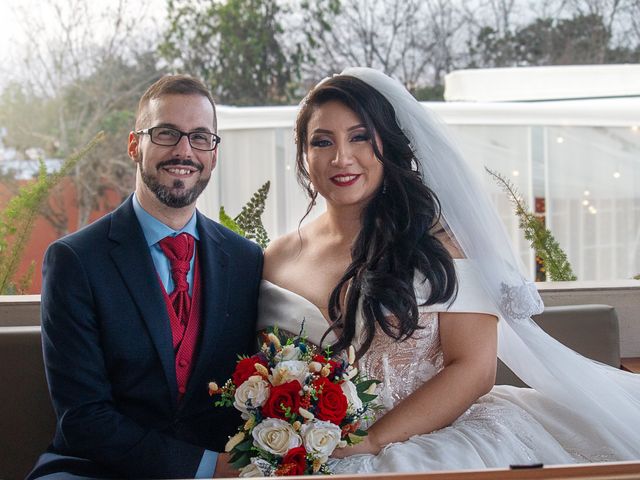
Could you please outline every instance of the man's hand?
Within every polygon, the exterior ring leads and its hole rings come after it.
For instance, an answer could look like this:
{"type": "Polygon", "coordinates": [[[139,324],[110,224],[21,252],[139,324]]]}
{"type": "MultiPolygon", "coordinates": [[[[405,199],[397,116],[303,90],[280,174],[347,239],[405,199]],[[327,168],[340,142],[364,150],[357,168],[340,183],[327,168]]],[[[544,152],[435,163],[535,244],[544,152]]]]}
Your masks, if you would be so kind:
{"type": "Polygon", "coordinates": [[[239,471],[232,466],[229,462],[231,457],[229,453],[219,453],[215,470],[214,478],[218,478],[239,477],[239,471]]]}

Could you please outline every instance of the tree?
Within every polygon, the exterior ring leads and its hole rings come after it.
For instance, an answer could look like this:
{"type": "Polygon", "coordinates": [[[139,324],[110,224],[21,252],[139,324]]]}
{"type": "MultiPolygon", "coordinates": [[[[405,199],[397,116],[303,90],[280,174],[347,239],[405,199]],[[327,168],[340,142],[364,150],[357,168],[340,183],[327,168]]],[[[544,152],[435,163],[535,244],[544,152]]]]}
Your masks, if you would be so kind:
{"type": "Polygon", "coordinates": [[[286,46],[282,38],[283,30],[281,22],[283,11],[276,0],[229,0],[224,2],[197,0],[168,0],[169,28],[160,47],[161,54],[172,65],[204,79],[221,102],[226,104],[247,105],[281,104],[290,102],[299,77],[300,54],[296,45],[286,46]]]}
{"type": "Polygon", "coordinates": [[[0,124],[7,128],[6,144],[22,151],[31,147],[40,147],[46,156],[65,157],[80,146],[86,144],[99,130],[104,130],[107,137],[101,148],[90,153],[70,174],[76,194],[78,218],[74,225],[70,225],[69,210],[59,189],[53,191],[42,213],[62,235],[86,224],[92,211],[105,202],[107,192],[114,190],[121,199],[132,190],[134,166],[127,156],[124,141],[133,124],[137,100],[146,87],[160,76],[153,52],[133,36],[144,15],[145,0],[140,3],[140,14],[134,17],[126,15],[124,0],[111,4],[107,10],[98,12],[88,10],[89,0],[54,0],[40,12],[22,11],[21,23],[28,36],[24,47],[24,58],[18,65],[19,79],[7,87],[0,98],[0,124]],[[45,15],[53,15],[55,22],[44,22],[45,15]]]}
{"type": "Polygon", "coordinates": [[[537,18],[527,25],[513,31],[507,31],[501,34],[491,27],[485,27],[480,30],[475,40],[470,47],[471,66],[488,67],[501,67],[547,65],[622,63],[637,60],[638,47],[612,47],[612,32],[602,17],[596,14],[578,14],[573,17],[565,19],[537,18]]]}
{"type": "Polygon", "coordinates": [[[454,46],[457,35],[464,22],[457,9],[451,2],[436,0],[333,0],[306,1],[302,0],[301,5],[303,14],[300,28],[305,33],[307,58],[312,61],[307,73],[315,81],[324,76],[338,72],[347,66],[367,66],[380,69],[402,81],[408,89],[414,93],[422,87],[441,84],[443,74],[450,70],[455,60],[454,46]]]}

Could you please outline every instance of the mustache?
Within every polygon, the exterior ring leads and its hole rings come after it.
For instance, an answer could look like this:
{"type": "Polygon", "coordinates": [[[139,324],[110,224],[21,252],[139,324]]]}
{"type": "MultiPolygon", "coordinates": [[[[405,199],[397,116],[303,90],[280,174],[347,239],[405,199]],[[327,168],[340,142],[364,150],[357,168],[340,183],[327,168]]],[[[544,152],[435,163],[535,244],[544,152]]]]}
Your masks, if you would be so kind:
{"type": "Polygon", "coordinates": [[[195,168],[202,172],[204,166],[200,164],[197,164],[191,160],[185,159],[174,158],[158,163],[156,167],[158,169],[166,167],[175,166],[186,166],[195,168]]]}

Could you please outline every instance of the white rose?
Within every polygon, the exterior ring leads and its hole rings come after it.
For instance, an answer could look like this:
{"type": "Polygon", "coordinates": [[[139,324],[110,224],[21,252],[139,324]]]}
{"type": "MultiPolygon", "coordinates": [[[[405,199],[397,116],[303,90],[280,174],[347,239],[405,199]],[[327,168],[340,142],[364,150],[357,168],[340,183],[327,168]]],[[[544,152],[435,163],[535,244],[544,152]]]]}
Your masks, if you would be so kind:
{"type": "Polygon", "coordinates": [[[333,452],[338,445],[341,439],[341,429],[336,425],[330,422],[315,420],[303,425],[300,432],[302,436],[304,445],[307,452],[315,455],[324,463],[333,452]]]}
{"type": "Polygon", "coordinates": [[[302,444],[302,439],[288,422],[275,418],[267,418],[257,425],[252,432],[254,443],[257,447],[279,456],[284,456],[290,449],[298,447],[302,444]]]}
{"type": "Polygon", "coordinates": [[[258,457],[253,457],[255,458],[251,458],[251,463],[240,469],[239,472],[240,472],[239,477],[247,478],[252,477],[268,477],[273,476],[275,470],[271,464],[265,460],[258,457]]]}
{"type": "Polygon", "coordinates": [[[245,414],[249,413],[249,405],[254,408],[262,406],[269,396],[270,386],[268,382],[258,375],[254,375],[249,378],[236,389],[234,396],[234,407],[238,410],[245,414]]]}
{"type": "Polygon", "coordinates": [[[348,408],[351,413],[355,413],[355,412],[363,407],[363,404],[361,400],[358,396],[357,389],[355,385],[350,381],[346,381],[340,384],[344,394],[347,399],[348,403],[348,408]]]}
{"type": "Polygon", "coordinates": [[[283,361],[298,360],[301,354],[300,349],[292,344],[282,346],[282,350],[274,357],[278,361],[283,361]]]}
{"type": "Polygon", "coordinates": [[[291,360],[286,361],[282,361],[272,368],[272,375],[268,378],[274,386],[276,386],[287,383],[294,380],[298,380],[302,386],[309,374],[307,363],[303,361],[291,360]]]}

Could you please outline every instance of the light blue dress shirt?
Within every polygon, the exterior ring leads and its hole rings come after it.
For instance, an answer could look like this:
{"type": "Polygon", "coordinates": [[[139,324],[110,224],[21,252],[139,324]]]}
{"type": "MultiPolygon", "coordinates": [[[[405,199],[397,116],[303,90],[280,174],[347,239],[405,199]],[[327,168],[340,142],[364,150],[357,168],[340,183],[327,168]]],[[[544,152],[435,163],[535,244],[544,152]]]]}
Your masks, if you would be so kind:
{"type": "MultiPolygon", "coordinates": [[[[135,193],[132,200],[134,212],[140,224],[152,257],[156,271],[167,293],[171,293],[175,287],[171,274],[170,263],[157,242],[168,236],[175,236],[181,233],[187,233],[199,240],[197,228],[197,217],[195,213],[183,228],[177,231],[164,224],[143,209],[138,200],[135,193]]],[[[218,453],[206,449],[194,478],[211,478],[214,474],[217,461],[218,453]]],[[[189,295],[192,295],[195,254],[191,261],[187,278],[189,285],[189,295]]]]}

